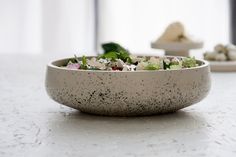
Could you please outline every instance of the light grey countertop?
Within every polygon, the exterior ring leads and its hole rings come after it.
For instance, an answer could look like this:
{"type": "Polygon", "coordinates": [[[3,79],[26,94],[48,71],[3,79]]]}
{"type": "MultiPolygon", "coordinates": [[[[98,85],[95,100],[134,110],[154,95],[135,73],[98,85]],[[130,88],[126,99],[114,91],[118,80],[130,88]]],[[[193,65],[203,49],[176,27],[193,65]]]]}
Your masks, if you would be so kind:
{"type": "Polygon", "coordinates": [[[236,73],[212,73],[212,88],[210,93],[202,102],[172,114],[156,116],[127,118],[117,117],[103,117],[84,114],[80,112],[58,104],[50,99],[46,94],[44,87],[45,65],[52,57],[40,55],[26,55],[22,56],[18,55],[0,55],[0,157],[19,157],[24,156],[28,157],[77,156],[116,157],[137,157],[168,156],[179,157],[188,156],[203,156],[212,157],[224,156],[231,157],[236,156],[236,73]]]}

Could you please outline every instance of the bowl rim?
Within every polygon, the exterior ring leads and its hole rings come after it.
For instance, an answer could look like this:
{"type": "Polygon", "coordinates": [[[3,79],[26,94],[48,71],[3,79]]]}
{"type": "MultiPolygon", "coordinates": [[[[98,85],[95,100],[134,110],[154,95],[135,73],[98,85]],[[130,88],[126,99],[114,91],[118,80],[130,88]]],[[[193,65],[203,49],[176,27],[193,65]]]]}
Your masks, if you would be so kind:
{"type": "MultiPolygon", "coordinates": [[[[47,68],[48,67],[59,70],[68,71],[85,72],[90,72],[109,73],[137,73],[144,72],[148,73],[153,72],[163,72],[180,71],[188,71],[200,69],[207,67],[209,67],[209,62],[203,59],[195,59],[203,63],[202,65],[190,68],[178,69],[173,69],[163,70],[165,69],[157,70],[146,70],[130,71],[114,71],[98,70],[87,70],[79,69],[81,70],[74,69],[70,69],[62,67],[57,66],[53,64],[53,63],[61,61],[66,60],[72,59],[74,57],[70,57],[66,58],[63,58],[55,60],[52,61],[47,64],[47,68]]],[[[185,58],[184,56],[164,56],[167,57],[176,57],[185,58]]],[[[87,56],[88,58],[93,57],[98,57],[96,56],[87,56]]],[[[153,57],[151,56],[144,56],[147,57],[153,57]]],[[[155,57],[157,57],[156,55],[155,57]]],[[[81,58],[80,56],[79,58],[81,58]]]]}

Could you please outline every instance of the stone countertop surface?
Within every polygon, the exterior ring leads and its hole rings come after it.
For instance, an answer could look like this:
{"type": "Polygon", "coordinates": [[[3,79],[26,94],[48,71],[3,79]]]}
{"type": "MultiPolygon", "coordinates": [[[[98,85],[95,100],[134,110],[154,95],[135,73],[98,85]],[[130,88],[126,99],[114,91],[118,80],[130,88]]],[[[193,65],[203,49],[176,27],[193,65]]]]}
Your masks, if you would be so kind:
{"type": "Polygon", "coordinates": [[[212,73],[212,88],[208,96],[201,102],[192,106],[172,114],[161,115],[157,116],[137,117],[128,118],[122,117],[109,117],[95,116],[81,113],[78,111],[58,104],[50,99],[45,92],[44,84],[46,65],[52,58],[45,55],[0,55],[0,157],[48,157],[57,156],[68,157],[72,156],[121,157],[134,157],[171,156],[175,157],[194,156],[218,157],[225,156],[230,157],[236,156],[236,73],[212,73]]]}

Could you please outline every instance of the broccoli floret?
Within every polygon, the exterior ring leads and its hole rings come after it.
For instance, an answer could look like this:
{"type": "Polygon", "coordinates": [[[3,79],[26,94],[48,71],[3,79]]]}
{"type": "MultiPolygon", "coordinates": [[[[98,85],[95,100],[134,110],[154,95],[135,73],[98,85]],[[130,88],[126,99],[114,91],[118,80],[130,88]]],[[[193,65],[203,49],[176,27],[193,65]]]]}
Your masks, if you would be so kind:
{"type": "Polygon", "coordinates": [[[196,61],[195,57],[187,57],[183,59],[182,64],[183,67],[186,68],[196,67],[198,65],[196,61]]]}

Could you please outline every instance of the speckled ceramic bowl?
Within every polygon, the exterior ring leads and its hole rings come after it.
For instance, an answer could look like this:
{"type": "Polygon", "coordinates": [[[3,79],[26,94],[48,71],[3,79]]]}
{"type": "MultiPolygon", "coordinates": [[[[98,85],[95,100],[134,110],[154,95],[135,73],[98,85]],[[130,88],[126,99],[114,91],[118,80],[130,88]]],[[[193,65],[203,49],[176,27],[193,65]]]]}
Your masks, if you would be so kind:
{"type": "Polygon", "coordinates": [[[99,71],[73,70],[58,67],[67,63],[68,59],[63,59],[61,60],[54,61],[47,66],[46,80],[46,89],[48,94],[51,98],[59,103],[79,110],[83,112],[101,115],[118,116],[131,116],[150,115],[162,113],[173,112],[201,101],[209,92],[211,83],[209,66],[208,62],[202,60],[198,60],[200,66],[195,68],[178,70],[169,70],[124,72],[120,71],[116,72],[112,71],[99,71]]]}

